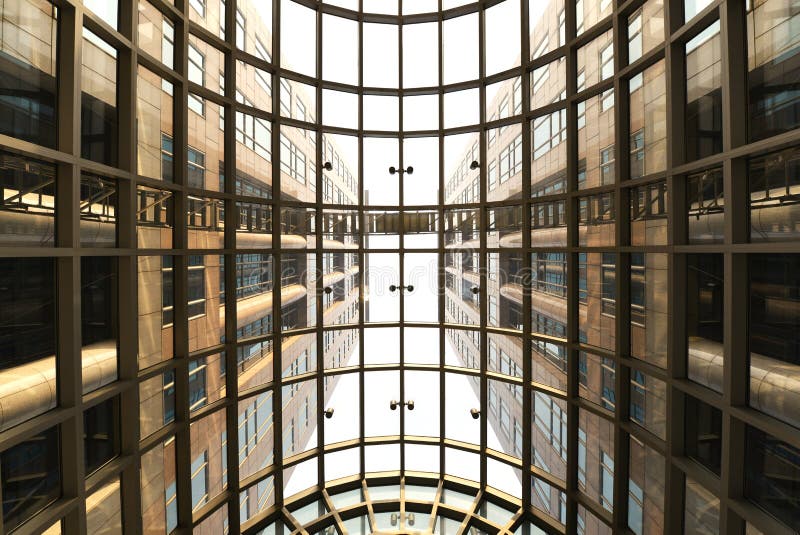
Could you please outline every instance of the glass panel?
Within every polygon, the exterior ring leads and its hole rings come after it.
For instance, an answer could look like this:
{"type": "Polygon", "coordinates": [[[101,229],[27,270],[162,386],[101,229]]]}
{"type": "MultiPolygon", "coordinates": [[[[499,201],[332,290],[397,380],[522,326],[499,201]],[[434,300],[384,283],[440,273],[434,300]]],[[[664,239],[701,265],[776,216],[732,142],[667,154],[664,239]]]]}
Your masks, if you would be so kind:
{"type": "MultiPolygon", "coordinates": [[[[578,232],[579,246],[613,246],[615,242],[616,216],[615,194],[610,192],[578,198],[578,232]]],[[[603,174],[613,174],[613,161],[611,167],[601,170],[603,174]]],[[[601,159],[610,157],[601,153],[601,159]]]]}
{"type": "Polygon", "coordinates": [[[121,507],[120,482],[119,479],[116,479],[97,490],[86,498],[87,519],[86,517],[87,533],[101,533],[110,535],[123,534],[123,523],[121,507]]]}
{"type": "Polygon", "coordinates": [[[338,127],[355,129],[358,128],[358,94],[324,89],[322,90],[323,104],[323,116],[322,120],[324,125],[338,127]]]}
{"type": "Polygon", "coordinates": [[[281,18],[280,22],[281,28],[281,66],[293,71],[310,76],[316,76],[316,11],[290,0],[281,0],[281,18]]]}
{"type": "Polygon", "coordinates": [[[138,173],[147,177],[173,182],[174,168],[173,115],[173,84],[139,65],[137,87],[137,111],[138,173]]]}
{"type": "Polygon", "coordinates": [[[170,69],[174,68],[175,27],[173,22],[147,0],[138,0],[138,45],[140,49],[161,62],[170,69]]]}
{"type": "Polygon", "coordinates": [[[84,7],[88,8],[96,16],[104,22],[117,29],[118,21],[118,1],[100,0],[83,0],[84,7]]]}
{"type": "Polygon", "coordinates": [[[800,233],[800,207],[792,200],[800,191],[800,149],[792,148],[749,160],[748,167],[750,190],[750,223],[751,227],[750,238],[752,242],[797,240],[800,233]]]}
{"type": "Polygon", "coordinates": [[[631,355],[663,368],[667,366],[668,311],[669,299],[667,291],[668,277],[668,255],[661,253],[630,253],[630,275],[631,355]]]}
{"type": "MultiPolygon", "coordinates": [[[[444,414],[445,438],[473,444],[480,444],[480,419],[476,418],[469,412],[473,409],[480,409],[480,382],[477,376],[464,375],[453,373],[445,373],[445,390],[442,397],[444,405],[444,414]]],[[[452,474],[453,466],[447,465],[448,473],[452,474]]]]}
{"type": "Polygon", "coordinates": [[[769,434],[748,425],[746,436],[745,465],[745,496],[782,522],[792,530],[800,530],[800,518],[794,501],[800,481],[800,468],[798,468],[797,459],[800,454],[799,449],[769,434]]]}
{"type": "MultiPolygon", "coordinates": [[[[192,504],[194,510],[213,499],[227,487],[227,445],[226,410],[220,410],[190,424],[191,456],[192,463],[191,470],[192,504]]],[[[190,376],[190,395],[192,381],[190,376]]]]}
{"type": "Polygon", "coordinates": [[[400,327],[390,327],[388,328],[366,328],[364,331],[364,364],[368,365],[377,364],[397,364],[400,360],[400,327]]]}
{"type": "Polygon", "coordinates": [[[640,425],[663,440],[666,440],[666,383],[635,369],[631,369],[630,384],[630,420],[640,425]]]}
{"type": "Polygon", "coordinates": [[[800,39],[798,29],[800,22],[800,14],[794,5],[773,1],[747,2],[748,49],[749,113],[750,138],[752,142],[796,128],[800,125],[800,93],[794,85],[800,75],[800,68],[790,60],[800,51],[800,39]]]}
{"type": "MultiPolygon", "coordinates": [[[[405,167],[413,166],[413,174],[406,173],[403,177],[403,204],[408,205],[434,205],[438,203],[439,181],[439,139],[432,137],[427,138],[408,138],[403,140],[403,157],[405,167]]],[[[407,228],[406,232],[412,230],[407,228]]]]}
{"type": "MultiPolygon", "coordinates": [[[[431,51],[438,50],[439,43],[438,24],[433,22],[418,24],[409,24],[402,26],[403,36],[403,88],[420,87],[429,87],[439,85],[439,75],[438,54],[432,54],[431,51]]],[[[407,13],[408,0],[404,0],[403,7],[407,13]]],[[[435,11],[437,6],[434,5],[431,11],[435,11]]]]}
{"type": "Polygon", "coordinates": [[[325,446],[342,441],[357,439],[360,435],[360,386],[358,373],[349,373],[337,376],[329,376],[324,378],[325,386],[325,405],[323,411],[333,410],[332,416],[328,418],[326,413],[323,423],[325,436],[324,440],[325,446]]]}
{"type": "Polygon", "coordinates": [[[327,52],[322,55],[322,77],[326,80],[354,85],[358,84],[358,55],[359,37],[358,22],[346,18],[323,14],[322,19],[322,49],[327,52]]]}
{"type": "Polygon", "coordinates": [[[685,420],[684,424],[685,442],[685,452],[687,456],[698,462],[719,476],[721,468],[722,444],[722,414],[720,410],[688,395],[685,398],[685,420]]]}
{"type": "MultiPolygon", "coordinates": [[[[404,444],[405,460],[405,472],[414,471],[428,472],[437,475],[440,471],[440,467],[439,446],[431,446],[412,444],[404,444]]],[[[416,495],[417,499],[422,498],[421,494],[418,496],[409,490],[410,488],[407,484],[406,489],[406,500],[414,499],[416,495]]],[[[425,501],[432,501],[433,497],[432,495],[425,501]]],[[[435,489],[431,488],[432,492],[435,489]]]]}
{"type": "MultiPolygon", "coordinates": [[[[324,455],[324,468],[325,472],[324,477],[325,481],[332,481],[344,477],[354,475],[360,472],[360,448],[352,448],[346,450],[330,453],[324,455]]],[[[350,492],[362,493],[359,488],[358,490],[331,496],[334,505],[339,508],[344,506],[336,499],[350,492]]]]}
{"type": "MultiPolygon", "coordinates": [[[[532,435],[532,461],[534,466],[543,470],[560,479],[566,479],[567,445],[567,404],[562,400],[538,391],[531,392],[532,400],[532,419],[531,423],[532,435]]],[[[539,500],[546,502],[550,500],[539,500]]]]}
{"type": "Polygon", "coordinates": [[[120,447],[119,441],[121,425],[119,411],[119,397],[114,397],[98,404],[86,410],[83,415],[84,460],[85,472],[87,476],[91,474],[113,458],[119,455],[120,447]]]}
{"type": "MultiPolygon", "coordinates": [[[[509,127],[501,127],[497,129],[490,129],[487,133],[487,196],[489,201],[500,201],[520,198],[522,186],[522,162],[523,158],[522,143],[522,125],[513,125],[509,127]]],[[[518,222],[521,226],[521,217],[518,222]]]]}
{"type": "MultiPolygon", "coordinates": [[[[272,99],[273,95],[272,78],[271,74],[265,70],[261,69],[243,61],[236,61],[236,101],[256,108],[266,112],[272,112],[272,99]]],[[[268,57],[264,51],[266,57],[260,58],[267,61],[268,57]]]]}
{"type": "MultiPolygon", "coordinates": [[[[567,133],[566,110],[562,109],[547,115],[535,118],[531,123],[532,158],[531,163],[531,193],[533,197],[560,193],[566,190],[567,183],[566,170],[566,139],[567,133]]],[[[489,183],[492,184],[492,168],[490,163],[489,172],[489,183]]]]}
{"type": "Polygon", "coordinates": [[[363,128],[366,130],[378,130],[395,131],[399,130],[399,98],[395,96],[369,95],[364,95],[362,103],[363,105],[363,128]]]}
{"type": "Polygon", "coordinates": [[[664,457],[654,449],[641,442],[631,435],[629,441],[628,519],[628,527],[637,535],[662,535],[664,531],[663,525],[664,521],[665,467],[664,457]]]}
{"type": "Polygon", "coordinates": [[[578,189],[592,188],[602,185],[613,184],[615,180],[615,134],[613,109],[614,105],[614,94],[612,89],[577,104],[578,151],[578,189]]]}
{"type": "Polygon", "coordinates": [[[722,56],[720,32],[720,22],[716,21],[687,43],[685,48],[687,85],[686,90],[685,132],[686,140],[686,161],[693,161],[722,151],[722,93],[721,89],[722,77],[722,56]]]}
{"type": "Polygon", "coordinates": [[[116,167],[118,149],[117,88],[117,50],[84,27],[82,44],[81,101],[81,157],[116,167]]]}
{"type": "Polygon", "coordinates": [[[575,4],[577,28],[577,35],[581,35],[585,31],[593,27],[598,22],[611,13],[613,6],[612,0],[575,0],[575,4]]]}
{"type": "Polygon", "coordinates": [[[440,361],[439,340],[440,331],[437,327],[430,328],[404,327],[404,342],[405,346],[404,359],[405,363],[438,365],[440,361]]]}
{"type": "Polygon", "coordinates": [[[272,196],[272,123],[264,119],[238,112],[236,112],[236,167],[235,194],[253,196],[270,199],[272,196]]]}
{"type": "Polygon", "coordinates": [[[363,160],[364,178],[364,203],[372,205],[399,205],[399,174],[390,175],[389,167],[399,167],[399,159],[398,140],[393,138],[363,138],[363,145],[364,156],[363,160]]]}
{"type": "MultiPolygon", "coordinates": [[[[0,384],[4,385],[1,400],[3,409],[0,419],[0,430],[4,430],[52,409],[57,405],[56,342],[56,300],[55,261],[51,259],[29,258],[2,258],[0,262],[0,362],[0,384]]],[[[116,344],[111,358],[116,365],[116,344]]]]}
{"type": "Polygon", "coordinates": [[[686,477],[685,486],[684,527],[684,532],[700,535],[711,535],[719,533],[720,500],[704,487],[689,477],[686,477]]]}
{"type": "Polygon", "coordinates": [[[476,369],[480,369],[480,334],[477,330],[455,329],[446,330],[445,355],[445,364],[461,367],[466,367],[476,369]]]}
{"type": "Polygon", "coordinates": [[[55,219],[56,190],[55,185],[56,167],[46,162],[26,158],[0,150],[0,188],[2,192],[0,204],[0,215],[3,219],[3,232],[0,236],[0,246],[13,247],[53,247],[55,240],[55,219]]]}
{"type": "Polygon", "coordinates": [[[236,27],[236,46],[240,49],[271,62],[272,42],[272,0],[240,0],[237,5],[237,11],[235,19],[236,27]]]}
{"type": "Polygon", "coordinates": [[[175,420],[175,369],[170,369],[164,373],[139,382],[139,415],[140,437],[145,438],[175,420]]]}
{"type": "MultiPolygon", "coordinates": [[[[239,449],[238,456],[240,481],[273,463],[273,443],[274,439],[272,394],[270,391],[239,401],[237,422],[239,449]]],[[[227,447],[227,440],[224,441],[227,447]]]]}
{"type": "Polygon", "coordinates": [[[395,322],[400,320],[399,313],[400,294],[407,291],[398,287],[402,284],[400,277],[399,266],[399,255],[395,253],[368,253],[365,257],[367,273],[367,285],[365,289],[368,293],[365,297],[365,322],[395,322]],[[395,290],[391,291],[393,285],[395,290]]]}
{"type": "Polygon", "coordinates": [[[800,427],[800,414],[796,403],[788,401],[797,389],[793,386],[800,371],[800,310],[798,306],[798,289],[800,285],[800,255],[795,254],[751,255],[749,259],[750,293],[749,330],[750,362],[750,405],[795,427],[800,427]]]}
{"type": "Polygon", "coordinates": [[[615,347],[615,329],[616,301],[615,285],[616,273],[616,261],[617,257],[615,253],[578,253],[579,281],[579,341],[613,351],[615,347]]]}
{"type": "Polygon", "coordinates": [[[469,133],[446,136],[444,140],[445,204],[460,203],[475,203],[480,202],[480,175],[479,137],[478,133],[469,133]]]}
{"type": "Polygon", "coordinates": [[[634,246],[667,245],[667,237],[668,193],[665,180],[630,189],[630,243],[634,246]]]}
{"type": "MultiPolygon", "coordinates": [[[[404,322],[437,322],[439,318],[438,307],[438,281],[439,265],[437,253],[404,253],[403,283],[407,287],[401,292],[404,304],[404,322]],[[408,287],[413,285],[413,291],[408,287]]],[[[420,350],[419,346],[406,347],[406,351],[413,352],[420,350]]]]}
{"type": "Polygon", "coordinates": [[[666,87],[664,83],[665,61],[661,60],[630,79],[629,83],[630,127],[630,179],[635,178],[666,170],[666,118],[667,114],[666,99],[666,87]]]}
{"type": "Polygon", "coordinates": [[[401,401],[400,394],[399,371],[370,371],[364,373],[364,415],[365,437],[370,436],[399,435],[400,427],[399,411],[406,410],[403,406],[399,406],[394,410],[390,410],[390,401],[401,401]]]}
{"type": "Polygon", "coordinates": [[[478,481],[480,478],[480,458],[478,454],[468,452],[452,448],[445,448],[445,473],[473,481],[478,481]]]}
{"type": "Polygon", "coordinates": [[[616,401],[615,376],[616,368],[614,360],[580,351],[579,356],[579,388],[580,396],[610,411],[615,411],[616,401]]]}
{"type": "Polygon", "coordinates": [[[531,58],[535,59],[562,46],[566,43],[566,18],[564,6],[564,0],[550,0],[546,3],[535,0],[528,0],[529,28],[531,35],[531,58]]]}
{"type": "Polygon", "coordinates": [[[684,0],[684,21],[688,22],[713,2],[713,0],[684,0]]]}
{"type": "Polygon", "coordinates": [[[595,501],[609,511],[613,510],[614,451],[614,427],[612,422],[584,409],[579,409],[579,440],[585,441],[585,450],[581,456],[579,452],[578,467],[578,479],[580,487],[587,493],[588,497],[595,501]]]}
{"type": "Polygon", "coordinates": [[[224,341],[225,331],[225,324],[224,295],[219,291],[223,288],[224,274],[224,257],[220,255],[190,255],[188,259],[188,275],[187,300],[189,323],[189,351],[201,350],[218,344],[224,341]]]}
{"type": "Polygon", "coordinates": [[[3,491],[3,522],[5,530],[12,531],[59,497],[61,493],[61,486],[59,452],[59,427],[51,427],[4,451],[0,455],[0,479],[3,491]]]}
{"type": "Polygon", "coordinates": [[[414,410],[405,412],[404,431],[405,435],[440,437],[440,431],[439,416],[441,399],[440,390],[440,376],[439,372],[404,371],[405,389],[404,393],[406,400],[414,402],[414,410]]]}
{"type": "Polygon", "coordinates": [[[364,471],[368,473],[373,472],[392,471],[396,471],[400,469],[400,444],[389,444],[387,445],[366,446],[364,449],[365,465],[364,471]]]}
{"type": "Polygon", "coordinates": [[[721,393],[723,386],[723,363],[724,359],[723,346],[724,276],[723,256],[719,254],[687,255],[687,315],[688,357],[687,370],[689,379],[721,393]]]}
{"type": "MultiPolygon", "coordinates": [[[[521,385],[490,379],[488,383],[488,409],[487,420],[490,426],[487,439],[487,446],[491,448],[517,458],[521,458],[523,450],[522,429],[523,424],[522,409],[523,390],[521,385]]],[[[508,467],[504,468],[496,483],[506,486],[514,477],[508,473],[508,467]]]]}
{"type": "MultiPolygon", "coordinates": [[[[370,23],[363,23],[363,86],[368,87],[375,87],[398,88],[399,64],[398,48],[399,44],[398,26],[388,24],[370,23]]],[[[381,4],[387,4],[384,0],[381,4]]],[[[367,12],[367,6],[364,7],[367,12]]]]}
{"type": "Polygon", "coordinates": [[[444,128],[452,128],[473,125],[479,122],[480,107],[479,90],[476,88],[457,91],[448,92],[444,94],[444,128]]]}
{"type": "MultiPolygon", "coordinates": [[[[402,128],[407,131],[422,130],[433,130],[439,128],[439,99],[438,95],[414,95],[414,96],[403,96],[403,123],[402,128]]],[[[403,143],[408,143],[414,140],[412,138],[406,138],[403,143]]]]}
{"type": "MultiPolygon", "coordinates": [[[[578,91],[581,91],[609,78],[613,77],[614,71],[613,33],[610,29],[577,50],[578,91]]],[[[590,4],[591,0],[584,0],[590,4]]]]}
{"type": "Polygon", "coordinates": [[[507,0],[485,10],[485,64],[486,74],[489,75],[506,70],[519,65],[520,53],[520,0],[507,0]]]}
{"type": "Polygon", "coordinates": [[[725,204],[722,168],[716,168],[704,172],[688,176],[686,188],[688,215],[688,239],[690,244],[715,243],[724,243],[724,208],[725,204]]]}
{"type": "Polygon", "coordinates": [[[177,494],[175,464],[175,441],[173,436],[166,441],[157,445],[149,451],[142,455],[140,475],[142,515],[142,525],[157,533],[169,533],[176,529],[178,521],[177,510],[177,494]]]}
{"type": "Polygon", "coordinates": [[[139,324],[138,333],[139,337],[138,350],[139,368],[143,369],[159,362],[172,358],[173,352],[173,335],[172,322],[174,301],[173,278],[173,256],[139,256],[138,261],[138,320],[139,324]]]}
{"type": "MultiPolygon", "coordinates": [[[[239,494],[240,512],[240,522],[244,523],[253,516],[266,509],[274,505],[275,499],[275,494],[274,481],[272,476],[268,476],[239,494]]],[[[280,525],[280,521],[276,522],[280,525]]]]}
{"type": "Polygon", "coordinates": [[[531,72],[530,79],[531,101],[531,109],[537,109],[562,100],[566,97],[566,61],[562,58],[535,69],[531,72]]]}
{"type": "Polygon", "coordinates": [[[478,64],[478,13],[466,15],[448,19],[443,22],[442,38],[443,42],[442,50],[443,58],[443,83],[446,84],[477,79],[479,75],[478,64]]]}
{"type": "Polygon", "coordinates": [[[322,182],[319,186],[323,189],[322,198],[324,203],[347,204],[357,204],[359,197],[358,159],[359,153],[358,140],[355,136],[335,135],[327,133],[322,136],[323,147],[322,152],[323,157],[322,164],[331,163],[332,170],[322,169],[322,182]]]}
{"type": "Polygon", "coordinates": [[[664,19],[663,0],[648,0],[640,9],[628,16],[629,62],[633,63],[651,50],[663,43],[664,39],[664,19]]]}

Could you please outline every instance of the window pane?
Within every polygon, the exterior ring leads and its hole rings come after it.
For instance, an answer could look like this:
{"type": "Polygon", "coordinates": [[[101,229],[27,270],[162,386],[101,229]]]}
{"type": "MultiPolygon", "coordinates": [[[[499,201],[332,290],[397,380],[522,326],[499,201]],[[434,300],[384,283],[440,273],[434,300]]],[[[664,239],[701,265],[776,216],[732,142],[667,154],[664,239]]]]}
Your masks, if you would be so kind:
{"type": "Polygon", "coordinates": [[[82,44],[81,107],[81,157],[110,165],[117,165],[118,140],[117,107],[117,50],[84,27],[82,44]]]}
{"type": "Polygon", "coordinates": [[[51,259],[2,258],[0,262],[0,352],[0,384],[4,385],[2,417],[0,421],[0,430],[5,430],[55,407],[57,402],[56,349],[56,302],[55,261],[51,259]]]}
{"type": "Polygon", "coordinates": [[[439,45],[438,24],[434,22],[418,24],[409,24],[402,26],[403,36],[403,88],[420,87],[429,87],[439,85],[439,66],[438,55],[430,52],[438,49],[439,45]]]}
{"type": "Polygon", "coordinates": [[[800,482],[800,471],[796,460],[800,454],[800,450],[758,429],[748,426],[746,437],[745,470],[745,496],[777,518],[792,530],[800,530],[800,515],[792,497],[796,496],[800,482]]]}
{"type": "Polygon", "coordinates": [[[798,357],[800,353],[800,314],[797,307],[800,284],[800,254],[778,254],[768,255],[756,254],[749,256],[750,292],[750,405],[795,427],[800,427],[800,414],[796,403],[787,403],[787,397],[794,393],[793,381],[800,368],[798,357]]]}
{"type": "Polygon", "coordinates": [[[687,313],[688,357],[687,370],[689,379],[722,393],[723,344],[724,270],[722,254],[698,254],[687,256],[687,313]]]}
{"type": "Polygon", "coordinates": [[[666,170],[666,91],[664,81],[664,59],[641,72],[629,81],[630,129],[630,178],[635,178],[666,170]]]}
{"type": "Polygon", "coordinates": [[[59,448],[59,427],[52,427],[16,445],[0,454],[0,479],[3,491],[3,523],[6,530],[13,530],[19,526],[61,495],[59,448]]]}
{"type": "Polygon", "coordinates": [[[722,151],[722,93],[721,89],[722,75],[720,24],[718,20],[687,43],[685,48],[687,85],[686,90],[685,130],[686,140],[686,161],[693,161],[722,151]]]}

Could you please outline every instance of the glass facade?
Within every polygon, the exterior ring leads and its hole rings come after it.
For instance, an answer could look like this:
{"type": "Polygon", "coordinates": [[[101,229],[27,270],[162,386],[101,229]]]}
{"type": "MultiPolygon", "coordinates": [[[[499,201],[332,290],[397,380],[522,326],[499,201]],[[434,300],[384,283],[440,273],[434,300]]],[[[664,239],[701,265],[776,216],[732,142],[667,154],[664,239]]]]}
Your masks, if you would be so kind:
{"type": "Polygon", "coordinates": [[[0,533],[246,534],[410,532],[520,534],[788,533],[800,529],[798,438],[800,423],[800,88],[800,7],[790,0],[547,0],[296,0],[82,0],[0,0],[0,367],[0,533]]]}

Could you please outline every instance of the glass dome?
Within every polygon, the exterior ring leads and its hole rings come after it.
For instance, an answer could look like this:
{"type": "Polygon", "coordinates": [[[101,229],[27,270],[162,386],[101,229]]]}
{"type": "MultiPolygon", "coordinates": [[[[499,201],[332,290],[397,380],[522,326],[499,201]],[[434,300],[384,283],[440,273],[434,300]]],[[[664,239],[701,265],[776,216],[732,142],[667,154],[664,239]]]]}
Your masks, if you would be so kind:
{"type": "Polygon", "coordinates": [[[800,530],[797,500],[800,414],[800,321],[798,28],[800,12],[790,0],[477,0],[6,0],[0,3],[0,436],[0,533],[292,534],[431,533],[447,535],[785,533],[800,530]]]}

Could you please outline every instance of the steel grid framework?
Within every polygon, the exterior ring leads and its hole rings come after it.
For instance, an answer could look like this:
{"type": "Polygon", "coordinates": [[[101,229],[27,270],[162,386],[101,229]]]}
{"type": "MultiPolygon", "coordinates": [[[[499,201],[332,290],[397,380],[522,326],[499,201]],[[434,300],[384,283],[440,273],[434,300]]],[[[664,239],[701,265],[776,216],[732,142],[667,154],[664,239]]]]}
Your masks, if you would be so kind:
{"type": "MultiPolygon", "coordinates": [[[[175,151],[174,183],[168,184],[137,174],[136,112],[137,68],[140,64],[174,84],[174,144],[186,147],[189,91],[225,108],[225,193],[203,193],[224,202],[226,213],[235,213],[236,201],[264,201],[235,194],[236,110],[271,121],[274,134],[284,125],[316,129],[317,162],[322,162],[322,131],[357,135],[362,155],[364,137],[388,134],[363,130],[363,95],[438,94],[440,129],[397,137],[438,136],[442,155],[445,135],[478,131],[521,122],[523,154],[531,154],[530,120],[566,105],[568,192],[535,200],[567,200],[568,247],[550,249],[568,254],[568,385],[566,395],[532,382],[531,359],[523,359],[523,421],[531,422],[531,391],[539,390],[568,402],[567,521],[563,528],[532,508],[528,490],[519,497],[523,510],[541,525],[574,535],[579,504],[620,532],[627,532],[628,439],[631,435],[666,456],[664,533],[681,532],[685,476],[690,476],[720,498],[720,533],[742,535],[745,519],[765,532],[789,534],[789,529],[743,498],[744,426],[753,425],[798,448],[800,440],[795,428],[748,408],[747,253],[800,253],[797,243],[748,244],[747,156],[800,144],[798,130],[748,144],[746,118],[746,46],[743,1],[717,0],[684,26],[682,2],[665,3],[665,41],[629,65],[627,59],[627,18],[643,1],[614,2],[613,14],[576,37],[575,3],[566,2],[566,45],[531,62],[527,2],[521,1],[521,66],[487,77],[484,56],[485,20],[480,16],[480,77],[474,81],[443,86],[442,24],[445,19],[484,10],[499,2],[484,1],[436,13],[406,16],[369,15],[307,0],[296,1],[316,11],[317,77],[302,76],[236,49],[236,0],[226,0],[225,41],[188,20],[189,0],[151,1],[175,26],[175,69],[170,69],[137,48],[137,2],[121,0],[118,32],[74,0],[59,0],[58,145],[56,150],[0,135],[2,148],[57,164],[57,245],[54,249],[2,248],[1,257],[51,256],[57,258],[58,408],[0,433],[0,451],[58,424],[61,438],[62,497],[17,531],[31,534],[62,518],[66,534],[86,531],[86,496],[110,480],[120,476],[126,532],[142,533],[139,470],[142,455],[169,437],[175,436],[179,533],[185,533],[226,503],[231,533],[240,533],[238,492],[266,477],[274,477],[277,506],[261,513],[241,531],[253,534],[279,514],[283,500],[283,468],[319,455],[319,493],[324,485],[323,451],[359,446],[363,471],[365,444],[426,441],[404,438],[404,417],[401,410],[400,435],[325,448],[323,426],[318,424],[318,447],[284,463],[280,446],[275,448],[274,465],[238,484],[237,377],[230,372],[226,377],[228,396],[189,416],[189,358],[224,351],[228,370],[236,370],[236,299],[226,300],[226,344],[190,355],[188,350],[187,271],[188,244],[185,218],[174,218],[175,290],[175,358],[139,372],[137,364],[137,255],[161,253],[136,249],[136,188],[143,184],[173,191],[176,215],[185,213],[188,193],[185,150],[175,151]],[[669,246],[631,247],[628,217],[616,218],[616,246],[601,248],[616,253],[616,349],[610,353],[578,342],[578,253],[592,249],[577,246],[577,201],[587,190],[577,191],[577,103],[613,88],[616,96],[615,182],[589,192],[614,191],[618,206],[627,207],[631,188],[666,179],[669,196],[669,246]],[[368,22],[392,23],[437,22],[439,27],[439,86],[392,90],[322,82],[322,13],[368,22]],[[584,497],[578,487],[578,409],[607,416],[578,395],[578,351],[588,349],[616,362],[614,513],[610,513],[584,497]],[[725,339],[724,394],[717,394],[686,379],[686,254],[710,251],[724,255],[725,339]],[[81,396],[80,257],[97,255],[117,257],[119,284],[119,380],[88,395],[81,396]],[[717,18],[721,21],[724,125],[723,152],[689,163],[684,156],[684,44],[717,18]],[[80,157],[81,30],[85,26],[118,50],[119,167],[108,167],[80,157]],[[122,422],[138,421],[140,382],[176,369],[176,419],[144,440],[136,426],[121,425],[121,454],[86,480],[83,465],[83,411],[103,401],[119,395],[122,422]],[[629,357],[629,277],[631,252],[643,251],[669,254],[669,312],[668,365],[665,370],[629,357]],[[628,79],[663,58],[666,64],[668,170],[629,181],[626,161],[629,150],[627,95],[628,79]],[[192,513],[189,424],[220,409],[225,410],[228,433],[228,489],[192,513]],[[272,74],[272,88],[279,88],[282,77],[316,86],[316,123],[312,125],[281,116],[279,98],[273,98],[271,113],[236,102],[236,62],[240,59],[272,74]],[[721,164],[726,197],[724,245],[700,246],[686,244],[685,176],[721,164]],[[119,192],[119,247],[111,250],[79,247],[79,185],[82,170],[116,178],[119,192]],[[718,479],[685,456],[683,434],[687,394],[723,411],[722,474],[718,479]],[[628,421],[630,370],[638,370],[667,383],[667,431],[665,442],[628,421]],[[578,93],[576,75],[576,50],[610,29],[614,36],[614,76],[578,93]],[[219,95],[188,81],[187,52],[190,33],[225,53],[225,95],[219,95]],[[530,72],[562,55],[566,58],[567,92],[564,103],[530,112],[530,72]],[[487,123],[484,103],[487,84],[521,75],[524,115],[487,123]],[[352,92],[359,96],[359,129],[352,130],[322,126],[322,87],[352,92]],[[474,86],[480,90],[480,125],[444,130],[444,94],[474,86]]],[[[446,475],[444,445],[481,453],[481,483],[485,488],[487,456],[524,468],[521,489],[530,489],[532,473],[558,486],[561,482],[531,464],[531,425],[524,425],[521,460],[487,451],[487,418],[481,418],[480,445],[471,446],[444,440],[445,410],[440,405],[440,463],[446,475]]],[[[481,272],[481,370],[446,368],[448,372],[480,375],[482,408],[487,406],[487,333],[519,334],[487,326],[486,270],[481,272]]],[[[269,384],[246,393],[273,392],[274,407],[281,407],[281,385],[317,377],[317,408],[323,408],[323,375],[339,375],[343,370],[324,370],[322,345],[317,343],[317,372],[269,384]]],[[[224,250],[226,288],[235,288],[235,228],[227,225],[224,250]]],[[[523,297],[523,356],[531,353],[531,340],[548,338],[531,332],[531,299],[529,287],[523,297]]],[[[527,214],[531,206],[531,159],[522,158],[522,203],[527,214]]],[[[444,396],[444,295],[439,295],[440,389],[444,396]]],[[[486,199],[486,136],[480,135],[481,199],[486,199]]],[[[280,225],[273,226],[274,277],[280,281],[280,225]]],[[[317,327],[299,331],[323,335],[321,277],[317,281],[317,327]]],[[[441,158],[438,207],[439,222],[444,220],[444,162],[441,158]]],[[[281,333],[280,291],[273,301],[274,333],[281,333]]],[[[279,135],[272,135],[272,164],[279,170],[281,153],[279,135]]],[[[523,217],[523,253],[531,251],[530,218],[523,217]]],[[[282,377],[280,343],[273,348],[273,378],[282,377]]],[[[272,38],[273,58],[280,58],[280,25],[276,21],[272,38]]],[[[400,364],[379,369],[409,370],[430,368],[404,364],[401,320],[401,342],[400,364]]],[[[371,367],[361,365],[361,437],[364,433],[364,372],[371,367]]],[[[275,444],[281,445],[282,414],[274,411],[275,444]]],[[[358,206],[324,206],[357,210],[361,221],[365,210],[362,187],[358,206]]],[[[282,206],[297,206],[276,196],[269,202],[278,215],[282,206]]],[[[365,306],[359,303],[359,335],[363,341],[365,306]]],[[[323,204],[321,187],[317,187],[316,215],[321,220],[323,204]]],[[[437,248],[440,262],[445,252],[442,224],[437,248]]],[[[281,192],[280,172],[273,173],[273,191],[281,192]]],[[[400,77],[402,81],[402,32],[398,32],[400,77]]],[[[273,2],[273,20],[280,21],[280,2],[273,2]]],[[[498,203],[480,203],[480,207],[519,204],[517,200],[498,203]]],[[[482,233],[479,253],[486,258],[486,234],[482,233]]],[[[481,228],[487,228],[487,211],[481,209],[481,228]]],[[[404,168],[403,143],[399,143],[399,166],[404,168]]],[[[358,253],[362,267],[365,251],[361,240],[358,253]]],[[[530,254],[523,254],[525,268],[531,269],[530,254]]],[[[418,209],[402,205],[370,208],[418,209]]],[[[403,125],[403,102],[400,98],[399,124],[403,125]]],[[[399,251],[414,252],[404,248],[402,226],[399,251]]],[[[360,32],[359,55],[363,58],[363,36],[360,32]]],[[[317,253],[317,268],[321,272],[322,255],[317,253]]],[[[357,176],[363,177],[363,156],[357,176]]],[[[401,372],[401,398],[405,387],[401,372]]]]}

